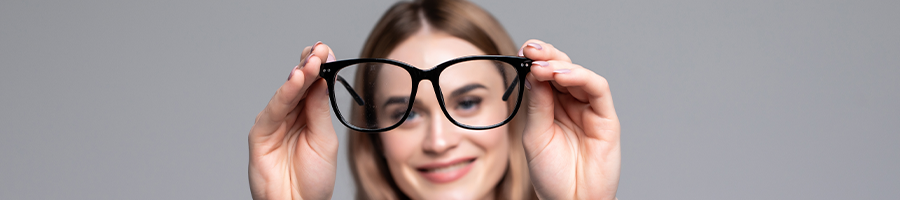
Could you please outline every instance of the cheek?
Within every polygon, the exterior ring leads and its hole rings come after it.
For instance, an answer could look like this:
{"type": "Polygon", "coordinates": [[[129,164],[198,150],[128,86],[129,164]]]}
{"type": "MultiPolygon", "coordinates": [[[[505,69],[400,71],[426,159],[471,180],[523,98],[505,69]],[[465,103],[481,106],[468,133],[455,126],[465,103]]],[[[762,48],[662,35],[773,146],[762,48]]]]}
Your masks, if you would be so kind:
{"type": "Polygon", "coordinates": [[[421,139],[416,138],[411,135],[396,133],[385,132],[379,134],[383,145],[385,157],[391,168],[398,167],[406,162],[413,154],[415,151],[420,149],[420,145],[421,139]]]}
{"type": "Polygon", "coordinates": [[[498,149],[507,149],[509,144],[508,127],[505,125],[500,127],[483,131],[479,131],[472,135],[469,139],[476,145],[485,149],[486,153],[490,153],[498,149]]]}
{"type": "Polygon", "coordinates": [[[499,173],[505,171],[509,155],[509,146],[510,144],[507,126],[503,126],[489,130],[489,133],[483,132],[469,138],[475,145],[482,149],[486,155],[486,158],[490,159],[486,164],[491,165],[488,169],[490,174],[499,173]]]}

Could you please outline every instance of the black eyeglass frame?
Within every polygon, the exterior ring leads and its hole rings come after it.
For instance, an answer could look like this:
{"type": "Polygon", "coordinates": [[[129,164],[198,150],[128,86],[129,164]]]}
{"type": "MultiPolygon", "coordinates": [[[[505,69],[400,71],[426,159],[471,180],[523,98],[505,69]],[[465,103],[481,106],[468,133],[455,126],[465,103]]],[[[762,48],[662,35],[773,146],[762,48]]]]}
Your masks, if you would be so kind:
{"type": "MultiPolygon", "coordinates": [[[[517,84],[526,82],[525,77],[529,72],[533,61],[527,58],[510,56],[492,55],[480,55],[456,58],[442,63],[430,69],[420,69],[413,66],[396,60],[377,58],[363,58],[340,60],[321,64],[320,69],[319,76],[326,80],[332,107],[340,122],[352,130],[363,132],[383,132],[388,131],[400,126],[406,120],[412,109],[419,84],[423,80],[428,80],[431,82],[440,106],[445,116],[455,125],[464,128],[474,130],[483,130],[495,128],[503,125],[509,122],[516,114],[522,102],[524,90],[524,84],[517,84]],[[460,123],[453,118],[446,109],[443,94],[439,86],[440,80],[440,74],[448,67],[458,63],[473,60],[491,60],[500,61],[509,64],[514,67],[518,78],[514,80],[510,87],[518,87],[518,98],[515,106],[511,114],[506,119],[499,123],[493,125],[483,126],[471,126],[460,123]],[[406,70],[410,75],[412,82],[411,92],[409,96],[410,100],[403,116],[397,123],[384,128],[372,129],[357,127],[346,121],[339,111],[334,90],[335,83],[339,81],[346,87],[351,87],[343,80],[337,80],[337,72],[346,67],[362,63],[382,63],[398,66],[406,70]]],[[[350,94],[358,104],[363,104],[362,100],[356,93],[350,94]]],[[[504,96],[508,96],[511,90],[508,90],[504,96]]]]}

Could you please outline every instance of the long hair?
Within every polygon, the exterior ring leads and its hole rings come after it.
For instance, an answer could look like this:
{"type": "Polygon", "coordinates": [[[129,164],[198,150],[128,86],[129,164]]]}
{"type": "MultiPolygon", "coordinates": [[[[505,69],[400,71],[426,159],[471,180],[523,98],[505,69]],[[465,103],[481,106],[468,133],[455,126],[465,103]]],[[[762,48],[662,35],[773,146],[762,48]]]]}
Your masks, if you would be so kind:
{"type": "MultiPolygon", "coordinates": [[[[386,58],[396,46],[421,29],[424,23],[435,29],[464,40],[474,45],[488,55],[516,55],[517,50],[511,38],[495,18],[475,4],[462,0],[417,0],[410,2],[399,2],[392,6],[380,19],[370,34],[360,54],[360,58],[386,58]]],[[[378,133],[371,134],[349,130],[349,162],[356,186],[356,199],[409,199],[399,188],[389,172],[378,133]]],[[[496,199],[537,199],[532,187],[521,141],[524,119],[523,112],[519,112],[508,125],[509,134],[510,154],[505,174],[495,187],[496,199]]],[[[373,78],[372,68],[363,67],[358,69],[355,79],[358,84],[373,78]]],[[[354,110],[350,121],[362,122],[366,120],[362,110],[354,110]]],[[[375,91],[368,89],[363,89],[363,91],[375,91]]]]}

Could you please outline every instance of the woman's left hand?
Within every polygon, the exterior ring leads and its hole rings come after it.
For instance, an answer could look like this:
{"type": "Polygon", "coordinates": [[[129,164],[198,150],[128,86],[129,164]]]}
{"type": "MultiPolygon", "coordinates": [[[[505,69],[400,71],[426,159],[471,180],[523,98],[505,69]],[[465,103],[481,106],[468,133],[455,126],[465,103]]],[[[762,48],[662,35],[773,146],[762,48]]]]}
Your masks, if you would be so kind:
{"type": "Polygon", "coordinates": [[[572,63],[568,56],[551,45],[537,40],[529,40],[522,48],[520,55],[535,61],[527,78],[530,93],[527,106],[527,120],[523,137],[523,143],[532,181],[538,196],[542,199],[615,199],[620,173],[621,156],[620,141],[620,124],[615,111],[610,93],[609,85],[606,79],[583,67],[572,63]]]}

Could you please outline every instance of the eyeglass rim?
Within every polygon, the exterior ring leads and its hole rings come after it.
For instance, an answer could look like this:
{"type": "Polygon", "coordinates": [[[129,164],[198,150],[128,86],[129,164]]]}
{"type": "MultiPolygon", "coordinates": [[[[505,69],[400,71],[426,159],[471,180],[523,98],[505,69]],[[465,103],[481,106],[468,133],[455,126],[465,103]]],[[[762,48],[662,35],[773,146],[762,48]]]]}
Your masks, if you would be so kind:
{"type": "Polygon", "coordinates": [[[517,113],[522,102],[524,91],[525,76],[529,73],[533,60],[523,57],[496,55],[478,55],[455,58],[444,62],[432,68],[428,69],[421,69],[400,61],[382,58],[360,58],[339,60],[321,64],[320,67],[319,76],[326,80],[331,104],[333,111],[341,123],[352,130],[362,132],[384,132],[392,130],[403,124],[407,118],[411,111],[413,106],[419,84],[422,80],[429,80],[433,87],[441,109],[445,116],[456,126],[472,130],[485,130],[495,128],[506,124],[512,120],[517,113]],[[518,88],[517,102],[510,115],[503,121],[492,125],[482,126],[472,126],[460,123],[453,118],[446,109],[444,98],[439,86],[439,78],[444,69],[454,64],[473,60],[492,60],[504,62],[513,66],[516,72],[519,83],[518,88]],[[375,129],[364,128],[355,126],[348,122],[341,113],[337,103],[334,90],[335,80],[338,71],[346,67],[360,63],[381,63],[390,64],[401,67],[409,73],[412,83],[412,87],[410,93],[410,101],[402,118],[396,123],[387,127],[375,129]]]}

